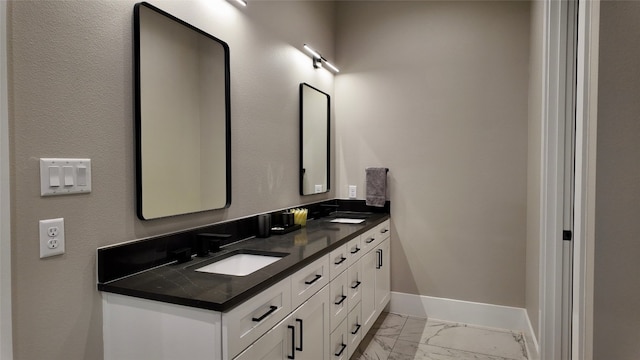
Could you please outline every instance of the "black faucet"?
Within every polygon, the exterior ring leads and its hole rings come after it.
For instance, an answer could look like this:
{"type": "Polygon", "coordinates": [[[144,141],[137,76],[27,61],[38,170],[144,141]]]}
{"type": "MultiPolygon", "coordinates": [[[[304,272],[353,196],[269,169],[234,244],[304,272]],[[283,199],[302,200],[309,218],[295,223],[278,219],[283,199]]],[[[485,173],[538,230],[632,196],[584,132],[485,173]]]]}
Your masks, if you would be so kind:
{"type": "Polygon", "coordinates": [[[224,234],[202,233],[198,233],[196,236],[196,246],[197,256],[202,257],[208,256],[209,252],[219,252],[222,240],[230,238],[232,234],[224,234]]]}
{"type": "Polygon", "coordinates": [[[323,211],[322,212],[320,215],[320,217],[325,217],[331,215],[332,212],[337,212],[340,206],[339,204],[320,204],[319,206],[321,207],[323,211]]]}

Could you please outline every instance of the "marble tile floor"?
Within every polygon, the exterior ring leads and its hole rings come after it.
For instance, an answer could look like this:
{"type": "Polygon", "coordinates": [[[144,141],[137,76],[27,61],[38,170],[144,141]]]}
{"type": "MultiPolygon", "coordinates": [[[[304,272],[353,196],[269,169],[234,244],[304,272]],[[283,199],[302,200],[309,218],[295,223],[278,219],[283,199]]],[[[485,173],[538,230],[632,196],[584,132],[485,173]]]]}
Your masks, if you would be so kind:
{"type": "Polygon", "coordinates": [[[509,330],[487,328],[443,321],[411,317],[390,313],[383,313],[373,325],[350,360],[460,360],[527,360],[527,355],[523,335],[509,330]]]}

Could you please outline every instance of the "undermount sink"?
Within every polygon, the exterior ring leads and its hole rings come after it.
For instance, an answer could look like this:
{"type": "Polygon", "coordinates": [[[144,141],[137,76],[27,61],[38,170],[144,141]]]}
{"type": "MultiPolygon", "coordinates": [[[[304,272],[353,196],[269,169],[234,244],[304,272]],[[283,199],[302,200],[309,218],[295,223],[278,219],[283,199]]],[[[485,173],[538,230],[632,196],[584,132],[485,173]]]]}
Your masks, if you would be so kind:
{"type": "Polygon", "coordinates": [[[351,224],[359,224],[365,221],[364,219],[348,218],[337,218],[330,221],[330,222],[334,223],[351,224]]]}
{"type": "Polygon", "coordinates": [[[246,276],[271,264],[281,259],[288,254],[282,253],[255,252],[253,251],[239,250],[231,253],[226,257],[205,266],[195,269],[195,271],[216,274],[239,276],[246,276]]]}

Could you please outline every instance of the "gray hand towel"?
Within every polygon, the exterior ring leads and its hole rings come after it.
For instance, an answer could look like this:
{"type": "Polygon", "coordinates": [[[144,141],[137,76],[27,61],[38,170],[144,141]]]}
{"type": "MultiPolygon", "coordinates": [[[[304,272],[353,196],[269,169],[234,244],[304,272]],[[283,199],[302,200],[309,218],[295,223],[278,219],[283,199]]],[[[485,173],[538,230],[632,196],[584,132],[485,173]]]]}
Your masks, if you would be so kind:
{"type": "Polygon", "coordinates": [[[386,190],[387,168],[366,168],[366,205],[377,207],[384,207],[386,202],[386,190]]]}

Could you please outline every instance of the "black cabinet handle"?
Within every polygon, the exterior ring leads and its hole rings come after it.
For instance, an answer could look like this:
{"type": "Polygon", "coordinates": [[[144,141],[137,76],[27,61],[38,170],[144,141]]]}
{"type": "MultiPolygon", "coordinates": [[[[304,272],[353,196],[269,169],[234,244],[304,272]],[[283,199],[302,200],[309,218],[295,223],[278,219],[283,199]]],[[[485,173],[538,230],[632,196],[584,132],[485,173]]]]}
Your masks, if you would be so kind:
{"type": "Polygon", "coordinates": [[[338,261],[333,263],[336,265],[342,264],[343,262],[347,260],[346,258],[341,256],[341,259],[338,261]]]}
{"type": "Polygon", "coordinates": [[[338,301],[333,304],[337,305],[341,305],[344,302],[347,297],[348,296],[342,295],[338,301]]]}
{"type": "Polygon", "coordinates": [[[299,338],[300,348],[296,347],[296,350],[301,351],[303,351],[303,320],[301,319],[296,319],[296,323],[297,321],[300,325],[300,334],[299,338]]]}
{"type": "Polygon", "coordinates": [[[356,281],[355,285],[352,285],[351,288],[353,289],[357,289],[361,284],[361,282],[360,281],[356,281]]]}
{"type": "Polygon", "coordinates": [[[360,248],[356,246],[355,249],[351,250],[351,254],[355,254],[361,250],[360,248]]]}
{"type": "Polygon", "coordinates": [[[375,237],[371,237],[368,239],[364,241],[368,244],[374,241],[375,241],[375,237]]]}
{"type": "Polygon", "coordinates": [[[305,284],[310,285],[314,283],[322,277],[322,275],[320,275],[316,274],[314,279],[309,281],[305,281],[305,284]]]}
{"type": "Polygon", "coordinates": [[[389,230],[385,228],[381,230],[380,233],[384,234],[385,233],[389,231],[389,230]]]}
{"type": "Polygon", "coordinates": [[[288,355],[287,358],[290,359],[295,359],[295,326],[290,325],[286,326],[291,330],[292,330],[291,335],[291,349],[292,355],[288,355]]]}
{"type": "Polygon", "coordinates": [[[360,324],[356,324],[356,326],[355,330],[351,332],[353,335],[358,334],[356,333],[360,330],[361,326],[360,324]]]}
{"type": "Polygon", "coordinates": [[[378,256],[376,267],[376,269],[380,269],[382,267],[381,254],[382,250],[378,249],[376,252],[378,256]]]}
{"type": "Polygon", "coordinates": [[[268,316],[274,312],[278,309],[278,307],[273,305],[269,307],[271,309],[261,316],[257,318],[253,317],[252,320],[252,321],[256,322],[260,322],[261,321],[268,316]]]}
{"type": "Polygon", "coordinates": [[[383,249],[380,249],[380,266],[382,269],[383,265],[383,249]]]}
{"type": "Polygon", "coordinates": [[[343,343],[341,345],[341,349],[336,353],[335,354],[336,358],[337,357],[341,356],[345,349],[346,349],[347,345],[343,343]]]}

